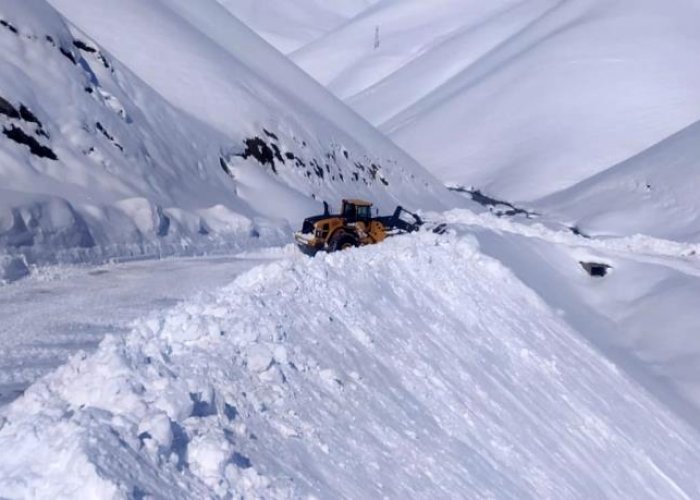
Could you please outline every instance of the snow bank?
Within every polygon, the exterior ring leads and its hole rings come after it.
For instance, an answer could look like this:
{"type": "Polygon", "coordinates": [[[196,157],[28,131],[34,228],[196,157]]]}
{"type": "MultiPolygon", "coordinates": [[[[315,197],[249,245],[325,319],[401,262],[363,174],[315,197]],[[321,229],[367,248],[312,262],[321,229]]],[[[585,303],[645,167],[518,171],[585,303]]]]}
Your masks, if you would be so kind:
{"type": "Polygon", "coordinates": [[[438,221],[450,224],[479,226],[488,230],[511,233],[531,238],[541,239],[551,243],[565,245],[572,247],[583,247],[626,256],[653,256],[677,258],[694,258],[700,254],[700,244],[682,242],[657,238],[643,234],[634,234],[630,236],[618,237],[606,237],[592,238],[574,233],[573,228],[563,228],[558,222],[556,228],[551,227],[552,222],[548,220],[539,221],[534,220],[513,219],[506,217],[502,217],[486,212],[478,213],[464,209],[455,209],[440,215],[431,213],[431,217],[438,221]]]}
{"type": "Polygon", "coordinates": [[[373,497],[626,498],[685,498],[700,495],[700,481],[694,472],[700,464],[700,436],[682,423],[579,338],[551,309],[496,261],[481,254],[472,238],[421,234],[391,240],[379,246],[309,259],[300,256],[249,271],[227,288],[138,323],[127,337],[108,337],[93,356],[80,356],[39,382],[3,412],[0,447],[0,491],[8,497],[145,496],[196,498],[227,495],[278,498],[303,496],[365,498],[373,497]]]}
{"type": "Polygon", "coordinates": [[[700,327],[700,317],[695,313],[697,298],[700,294],[700,245],[659,239],[641,235],[621,238],[585,237],[573,234],[569,228],[551,227],[525,218],[511,219],[457,210],[450,212],[444,217],[454,231],[475,235],[484,253],[498,259],[529,287],[536,291],[551,307],[561,311],[568,324],[678,415],[697,428],[700,417],[700,340],[696,334],[700,327]],[[582,266],[581,262],[596,262],[611,266],[605,278],[591,278],[582,266]]]}

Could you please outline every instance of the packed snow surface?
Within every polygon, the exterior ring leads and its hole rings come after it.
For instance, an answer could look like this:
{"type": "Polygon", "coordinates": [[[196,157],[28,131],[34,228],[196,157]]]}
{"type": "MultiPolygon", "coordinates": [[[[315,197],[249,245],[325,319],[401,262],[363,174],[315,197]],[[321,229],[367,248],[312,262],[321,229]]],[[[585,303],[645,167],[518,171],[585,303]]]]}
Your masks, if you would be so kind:
{"type": "Polygon", "coordinates": [[[33,386],[3,412],[0,449],[13,451],[0,457],[0,490],[8,497],[137,497],[200,498],[231,495],[273,498],[306,496],[364,498],[372,497],[625,498],[692,498],[700,495],[700,436],[578,335],[561,316],[498,261],[482,253],[474,237],[459,232],[441,236],[425,233],[397,238],[380,245],[310,259],[300,256],[251,270],[225,289],[141,321],[129,335],[107,337],[93,356],[80,355],[33,386]]]}
{"type": "Polygon", "coordinates": [[[35,380],[66,362],[70,356],[81,350],[94,350],[105,335],[122,335],[130,331],[133,321],[139,319],[153,311],[170,307],[203,291],[217,289],[230,283],[238,275],[268,258],[265,253],[262,258],[243,256],[227,256],[149,260],[97,266],[64,267],[60,266],[42,269],[26,279],[11,286],[0,286],[0,406],[14,399],[35,380]]]}

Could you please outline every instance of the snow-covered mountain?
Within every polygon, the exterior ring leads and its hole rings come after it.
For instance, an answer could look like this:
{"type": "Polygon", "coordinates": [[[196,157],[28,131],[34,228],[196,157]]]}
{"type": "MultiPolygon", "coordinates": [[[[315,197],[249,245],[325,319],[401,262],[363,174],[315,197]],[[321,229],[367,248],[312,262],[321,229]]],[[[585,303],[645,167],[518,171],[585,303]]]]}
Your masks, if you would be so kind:
{"type": "Polygon", "coordinates": [[[221,4],[232,12],[239,19],[284,53],[292,52],[332,31],[378,0],[335,0],[331,2],[320,0],[267,0],[263,2],[256,0],[218,0],[221,4]]]}
{"type": "MultiPolygon", "coordinates": [[[[513,200],[532,200],[567,189],[636,155],[700,119],[700,67],[696,62],[700,47],[700,6],[695,0],[681,0],[670,3],[647,0],[501,0],[490,2],[467,0],[382,0],[331,32],[292,53],[293,60],[376,125],[445,182],[479,188],[495,196],[513,200]]],[[[654,166],[660,176],[670,172],[666,164],[654,166]]],[[[580,206],[568,215],[592,216],[580,206]]],[[[686,177],[679,175],[672,180],[680,187],[686,177]]],[[[593,211],[606,210],[607,205],[592,207],[593,211]]]]}
{"type": "Polygon", "coordinates": [[[374,199],[384,210],[399,202],[413,207],[441,205],[445,189],[428,174],[417,163],[213,1],[198,2],[196,10],[185,1],[52,1],[62,15],[43,0],[12,0],[0,5],[0,88],[1,154],[0,179],[0,245],[3,253],[35,261],[76,260],[148,253],[179,253],[289,239],[289,225],[320,209],[322,199],[335,204],[345,195],[374,199]]]}
{"type": "Polygon", "coordinates": [[[297,0],[7,0],[0,3],[0,374],[0,498],[439,498],[700,499],[700,317],[695,313],[700,292],[697,89],[697,3],[618,0],[297,0]],[[307,258],[289,243],[289,231],[303,217],[348,195],[373,199],[385,211],[398,204],[422,209],[423,229],[366,247],[307,258]],[[225,256],[40,268],[19,283],[3,284],[26,274],[28,264],[218,251],[225,256]],[[341,96],[440,174],[440,181],[336,97],[341,96]],[[287,52],[320,80],[313,79],[262,38],[287,52]]]}
{"type": "Polygon", "coordinates": [[[585,180],[561,192],[536,202],[539,209],[563,220],[569,220],[587,234],[628,234],[639,233],[683,241],[700,242],[700,121],[632,158],[585,180]]]}

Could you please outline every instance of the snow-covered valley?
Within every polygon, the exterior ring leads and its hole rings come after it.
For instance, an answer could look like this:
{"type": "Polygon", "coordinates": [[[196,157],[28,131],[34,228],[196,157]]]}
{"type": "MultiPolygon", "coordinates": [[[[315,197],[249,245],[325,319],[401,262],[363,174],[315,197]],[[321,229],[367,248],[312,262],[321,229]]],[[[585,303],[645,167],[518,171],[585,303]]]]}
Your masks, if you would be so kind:
{"type": "MultiPolygon", "coordinates": [[[[654,0],[435,0],[268,0],[4,0],[0,7],[0,498],[358,498],[665,498],[700,499],[700,315],[700,206],[698,202],[700,73],[694,61],[700,45],[700,7],[695,0],[662,3],[654,0]],[[305,217],[337,209],[344,198],[368,199],[383,216],[399,205],[419,213],[422,229],[364,247],[306,256],[291,242],[305,217]]],[[[354,221],[345,230],[372,232],[354,221]]]]}
{"type": "MultiPolygon", "coordinates": [[[[696,179],[688,170],[697,171],[696,123],[700,117],[700,67],[696,62],[700,46],[700,6],[695,0],[678,0],[670,4],[653,0],[498,0],[487,2],[472,0],[381,0],[290,53],[292,59],[380,129],[442,181],[454,185],[477,188],[493,196],[513,202],[524,201],[555,211],[563,218],[603,234],[630,235],[640,232],[664,233],[663,237],[697,240],[696,179]],[[666,156],[660,155],[669,140],[674,146],[666,156]],[[687,137],[684,151],[676,147],[682,136],[687,137]],[[647,155],[653,160],[643,166],[647,155]]],[[[232,4],[228,7],[235,13],[240,7],[232,4]]],[[[265,24],[267,32],[276,26],[265,24]]]]}

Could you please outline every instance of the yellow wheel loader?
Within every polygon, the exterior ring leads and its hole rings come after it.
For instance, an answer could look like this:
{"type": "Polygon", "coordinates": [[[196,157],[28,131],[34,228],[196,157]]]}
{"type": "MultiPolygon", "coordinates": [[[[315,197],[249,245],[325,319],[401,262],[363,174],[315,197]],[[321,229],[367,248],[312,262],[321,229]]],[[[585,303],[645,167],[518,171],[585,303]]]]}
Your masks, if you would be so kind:
{"type": "Polygon", "coordinates": [[[381,242],[389,236],[418,230],[423,223],[419,216],[398,206],[392,216],[372,216],[372,204],[367,201],[355,199],[344,199],[342,203],[340,214],[334,215],[329,212],[328,205],[324,203],[325,209],[325,214],[305,219],[301,231],[295,233],[295,239],[299,247],[305,254],[314,256],[318,251],[331,252],[381,242]]]}

